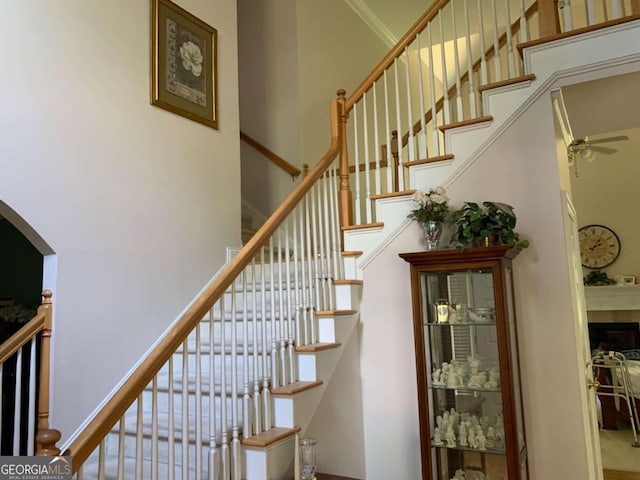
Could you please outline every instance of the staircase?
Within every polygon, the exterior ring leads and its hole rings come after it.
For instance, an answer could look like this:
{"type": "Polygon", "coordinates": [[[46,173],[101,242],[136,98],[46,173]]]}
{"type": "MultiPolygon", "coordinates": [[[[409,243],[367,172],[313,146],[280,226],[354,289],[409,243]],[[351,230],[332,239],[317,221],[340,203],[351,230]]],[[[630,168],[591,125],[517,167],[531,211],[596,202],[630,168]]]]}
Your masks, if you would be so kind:
{"type": "MultiPolygon", "coordinates": [[[[637,24],[620,22],[596,37],[585,34],[579,51],[572,36],[557,39],[553,46],[531,43],[525,46],[522,62],[516,61],[514,35],[528,31],[538,4],[521,2],[521,16],[514,21],[507,11],[503,34],[494,22],[495,38],[493,58],[484,44],[480,45],[477,63],[470,54],[466,68],[457,60],[454,84],[443,83],[436,90],[433,73],[430,82],[422,78],[420,34],[429,38],[430,53],[434,48],[430,35],[445,15],[455,19],[453,3],[439,1],[417,22],[400,47],[396,47],[349,99],[343,90],[332,106],[332,141],[329,150],[288,199],[255,234],[170,329],[81,434],[72,441],[64,453],[74,456],[78,478],[168,478],[279,479],[292,478],[295,436],[305,434],[346,344],[357,329],[363,269],[407,225],[413,189],[453,185],[495,140],[499,139],[528,107],[565,74],[608,59],[614,46],[620,58],[636,55],[637,24]],[[411,78],[430,91],[431,106],[412,112],[415,102],[408,87],[406,105],[401,105],[397,88],[403,79],[410,85],[411,78]],[[499,51],[516,66],[512,75],[489,83],[486,68],[499,51]],[[390,85],[396,85],[394,105],[389,108],[390,85]],[[414,45],[417,62],[410,57],[408,45],[414,45]],[[397,72],[404,61],[406,79],[397,72]],[[412,60],[418,65],[414,72],[408,68],[412,60]],[[565,59],[561,65],[552,62],[557,57],[565,59]]],[[[466,24],[466,38],[473,36],[466,24]]]]}
{"type": "MultiPolygon", "coordinates": [[[[86,461],[81,473],[85,478],[109,478],[183,478],[183,466],[188,465],[189,478],[212,478],[218,464],[225,468],[223,458],[231,453],[216,445],[227,445],[227,439],[237,438],[238,443],[227,448],[240,450],[239,463],[227,467],[240,469],[242,478],[258,479],[293,478],[294,434],[303,435],[324,390],[323,379],[329,379],[342,353],[342,346],[353,333],[357,320],[361,281],[341,280],[332,285],[337,309],[317,313],[318,327],[316,342],[295,348],[292,365],[285,362],[280,367],[295,369],[295,381],[276,388],[264,387],[264,380],[273,377],[274,356],[288,356],[280,350],[280,324],[273,319],[290,320],[280,315],[279,304],[286,303],[289,290],[283,282],[255,286],[237,282],[224,293],[225,314],[218,308],[205,317],[149,385],[119,423],[110,431],[101,447],[104,451],[101,461],[99,449],[86,461]],[[243,310],[245,297],[252,303],[254,295],[258,298],[257,309],[243,310]],[[236,426],[226,414],[235,408],[238,412],[236,426]],[[260,342],[254,342],[256,333],[267,332],[260,342]],[[221,364],[227,364],[227,377],[222,379],[221,364]],[[237,369],[236,381],[228,372],[233,368],[237,369]],[[246,395],[250,389],[253,394],[252,400],[246,395]],[[263,313],[262,298],[274,299],[265,301],[263,313]],[[271,312],[272,302],[277,310],[271,312]],[[256,426],[261,432],[254,435],[256,426]]],[[[287,266],[292,277],[296,268],[300,274],[305,265],[270,262],[258,266],[260,277],[277,276],[287,266]]],[[[355,257],[347,257],[347,262],[354,262],[355,257]]]]}

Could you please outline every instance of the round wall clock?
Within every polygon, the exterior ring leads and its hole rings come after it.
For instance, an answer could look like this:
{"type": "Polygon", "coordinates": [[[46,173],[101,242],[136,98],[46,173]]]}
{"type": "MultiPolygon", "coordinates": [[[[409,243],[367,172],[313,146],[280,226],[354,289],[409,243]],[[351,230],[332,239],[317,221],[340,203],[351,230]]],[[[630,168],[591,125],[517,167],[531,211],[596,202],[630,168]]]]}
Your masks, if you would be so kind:
{"type": "Polygon", "coordinates": [[[612,264],[618,257],[621,250],[621,246],[619,238],[613,230],[605,226],[593,224],[579,228],[579,237],[582,265],[587,268],[594,269],[598,269],[606,267],[612,264]]]}

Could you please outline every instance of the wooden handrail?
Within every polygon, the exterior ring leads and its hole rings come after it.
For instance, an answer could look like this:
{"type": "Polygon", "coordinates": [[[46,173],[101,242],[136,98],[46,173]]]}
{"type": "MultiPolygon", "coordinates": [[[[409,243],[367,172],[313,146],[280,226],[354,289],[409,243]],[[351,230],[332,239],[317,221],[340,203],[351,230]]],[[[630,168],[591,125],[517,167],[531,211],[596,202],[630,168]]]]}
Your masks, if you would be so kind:
{"type": "Polygon", "coordinates": [[[301,174],[301,170],[294,166],[278,155],[245,133],[240,130],[240,139],[243,141],[277,165],[286,172],[290,174],[294,180],[301,174]]]}
{"type": "Polygon", "coordinates": [[[5,362],[22,347],[41,331],[44,329],[45,323],[45,314],[38,312],[35,317],[24,325],[14,334],[0,346],[0,364],[5,362]]]}
{"type": "Polygon", "coordinates": [[[77,470],[119,419],[123,416],[129,407],[173,354],[199,322],[243,270],[259,252],[269,239],[329,166],[338,154],[341,143],[341,132],[338,126],[340,105],[334,100],[331,104],[331,142],[329,150],[282,204],[225,268],[217,278],[194,302],[179,319],[170,334],[161,339],[157,346],[142,362],[101,410],[75,439],[63,455],[73,455],[73,473],[77,470]]]}

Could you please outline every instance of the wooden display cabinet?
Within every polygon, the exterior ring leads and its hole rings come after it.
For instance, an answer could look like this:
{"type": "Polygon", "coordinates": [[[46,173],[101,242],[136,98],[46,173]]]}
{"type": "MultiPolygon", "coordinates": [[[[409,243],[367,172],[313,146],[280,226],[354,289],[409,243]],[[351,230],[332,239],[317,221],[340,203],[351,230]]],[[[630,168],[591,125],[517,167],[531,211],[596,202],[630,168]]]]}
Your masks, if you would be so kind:
{"type": "Polygon", "coordinates": [[[411,267],[411,277],[423,479],[436,480],[527,480],[528,472],[518,358],[513,287],[512,260],[518,252],[503,246],[460,250],[444,250],[399,254],[411,267]]]}

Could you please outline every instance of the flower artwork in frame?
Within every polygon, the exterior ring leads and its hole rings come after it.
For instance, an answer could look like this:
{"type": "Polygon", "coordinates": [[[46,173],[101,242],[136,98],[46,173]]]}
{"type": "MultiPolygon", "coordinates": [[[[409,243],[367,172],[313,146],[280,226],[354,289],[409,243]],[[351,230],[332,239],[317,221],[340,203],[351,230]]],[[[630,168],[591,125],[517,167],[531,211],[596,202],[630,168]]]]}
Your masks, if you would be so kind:
{"type": "Polygon", "coordinates": [[[152,63],[151,104],[165,109],[213,128],[218,128],[217,102],[217,31],[213,28],[169,0],[152,0],[152,63]]]}

